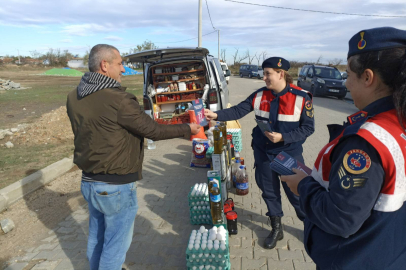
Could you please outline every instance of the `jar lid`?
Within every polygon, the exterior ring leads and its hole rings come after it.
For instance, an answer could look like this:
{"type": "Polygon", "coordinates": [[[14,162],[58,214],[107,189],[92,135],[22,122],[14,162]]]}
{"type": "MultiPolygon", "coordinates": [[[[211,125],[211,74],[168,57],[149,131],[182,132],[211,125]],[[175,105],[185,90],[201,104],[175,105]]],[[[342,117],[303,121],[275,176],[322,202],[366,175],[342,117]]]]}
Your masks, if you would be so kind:
{"type": "Polygon", "coordinates": [[[237,213],[234,211],[229,211],[228,213],[227,211],[226,217],[228,220],[232,220],[237,219],[237,213]]]}

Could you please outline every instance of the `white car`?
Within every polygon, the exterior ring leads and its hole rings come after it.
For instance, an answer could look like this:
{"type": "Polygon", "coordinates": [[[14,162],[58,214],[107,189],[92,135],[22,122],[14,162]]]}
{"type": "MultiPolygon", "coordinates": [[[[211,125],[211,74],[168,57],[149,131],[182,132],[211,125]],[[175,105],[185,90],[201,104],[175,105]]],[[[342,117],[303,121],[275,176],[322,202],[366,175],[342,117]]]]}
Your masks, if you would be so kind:
{"type": "Polygon", "coordinates": [[[224,62],[220,62],[224,75],[226,79],[227,85],[229,82],[230,76],[230,72],[226,72],[229,71],[227,64],[224,62]]]}

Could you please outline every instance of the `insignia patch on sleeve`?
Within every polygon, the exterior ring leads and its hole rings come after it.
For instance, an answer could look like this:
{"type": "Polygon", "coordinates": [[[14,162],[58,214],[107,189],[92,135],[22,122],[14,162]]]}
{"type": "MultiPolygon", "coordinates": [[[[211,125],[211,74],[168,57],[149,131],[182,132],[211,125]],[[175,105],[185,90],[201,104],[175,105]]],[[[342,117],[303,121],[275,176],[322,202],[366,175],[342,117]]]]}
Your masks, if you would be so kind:
{"type": "Polygon", "coordinates": [[[311,110],[313,108],[312,101],[311,100],[307,100],[305,103],[305,107],[307,110],[311,110]]]}
{"type": "Polygon", "coordinates": [[[346,153],[343,159],[343,163],[345,170],[352,174],[361,174],[369,170],[369,169],[371,165],[371,160],[369,156],[365,151],[358,149],[352,149],[346,153]]]}
{"type": "Polygon", "coordinates": [[[306,115],[311,118],[315,117],[314,116],[314,109],[310,110],[306,110],[306,115]]]}
{"type": "Polygon", "coordinates": [[[338,172],[338,173],[340,180],[340,187],[346,190],[353,188],[360,188],[364,187],[365,184],[368,179],[367,177],[363,177],[353,176],[347,175],[343,167],[341,166],[338,172]]]}

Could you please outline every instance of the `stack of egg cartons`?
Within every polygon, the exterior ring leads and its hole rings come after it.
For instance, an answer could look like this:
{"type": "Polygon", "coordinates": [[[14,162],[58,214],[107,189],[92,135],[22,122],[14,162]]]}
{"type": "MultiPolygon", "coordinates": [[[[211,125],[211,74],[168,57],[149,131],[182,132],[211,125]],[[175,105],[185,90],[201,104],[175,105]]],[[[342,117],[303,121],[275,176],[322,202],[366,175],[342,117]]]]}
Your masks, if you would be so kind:
{"type": "Polygon", "coordinates": [[[198,231],[193,230],[191,234],[186,252],[187,268],[189,270],[230,270],[230,263],[228,233],[226,229],[221,225],[218,227],[213,227],[212,229],[208,230],[202,225],[198,231]]]}
{"type": "Polygon", "coordinates": [[[207,183],[199,183],[201,184],[196,184],[192,187],[190,192],[188,195],[189,206],[190,210],[190,214],[191,224],[212,224],[212,220],[210,208],[209,195],[208,187],[207,183]]]}
{"type": "Polygon", "coordinates": [[[227,129],[227,133],[228,135],[232,135],[232,139],[235,151],[237,151],[241,152],[243,147],[242,146],[242,133],[241,129],[237,128],[239,129],[227,129]]]}

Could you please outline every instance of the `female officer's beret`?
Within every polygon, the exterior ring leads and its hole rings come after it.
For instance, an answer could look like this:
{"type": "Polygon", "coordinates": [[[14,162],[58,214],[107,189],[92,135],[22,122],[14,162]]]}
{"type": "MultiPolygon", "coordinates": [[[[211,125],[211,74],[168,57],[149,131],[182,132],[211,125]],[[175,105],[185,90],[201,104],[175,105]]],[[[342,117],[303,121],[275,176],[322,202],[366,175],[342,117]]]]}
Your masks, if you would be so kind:
{"type": "Polygon", "coordinates": [[[349,41],[349,49],[347,59],[352,56],[358,54],[371,51],[377,51],[385,49],[401,47],[406,47],[406,31],[398,29],[391,27],[382,27],[378,28],[374,28],[366,30],[363,30],[354,35],[349,41]]]}
{"type": "Polygon", "coordinates": [[[290,67],[290,62],[285,59],[281,57],[272,57],[267,59],[262,63],[262,67],[263,69],[265,68],[284,69],[282,70],[288,71],[290,67]]]}

